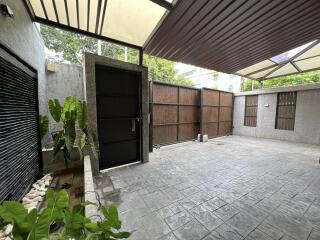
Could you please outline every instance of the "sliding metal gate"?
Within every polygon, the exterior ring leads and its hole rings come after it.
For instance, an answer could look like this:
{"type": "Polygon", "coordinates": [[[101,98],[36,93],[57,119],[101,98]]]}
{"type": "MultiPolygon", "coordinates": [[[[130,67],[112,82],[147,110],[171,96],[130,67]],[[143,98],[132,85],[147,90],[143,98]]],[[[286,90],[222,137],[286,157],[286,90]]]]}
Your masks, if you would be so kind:
{"type": "Polygon", "coordinates": [[[39,136],[38,103],[38,98],[37,77],[36,72],[31,69],[22,62],[18,57],[14,57],[9,51],[0,45],[0,201],[12,199],[20,199],[26,192],[39,175],[40,169],[40,155],[41,145],[39,136]]]}

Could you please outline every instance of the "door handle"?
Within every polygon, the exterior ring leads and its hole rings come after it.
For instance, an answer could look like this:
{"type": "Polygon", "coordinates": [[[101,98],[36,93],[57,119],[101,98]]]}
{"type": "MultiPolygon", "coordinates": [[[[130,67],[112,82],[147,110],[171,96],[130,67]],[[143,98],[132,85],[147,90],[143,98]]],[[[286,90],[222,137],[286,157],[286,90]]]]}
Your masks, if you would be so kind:
{"type": "Polygon", "coordinates": [[[136,130],[136,119],[132,119],[132,132],[135,132],[136,130]]]}
{"type": "Polygon", "coordinates": [[[132,132],[135,132],[136,130],[136,122],[138,122],[142,121],[142,118],[141,117],[138,117],[134,118],[130,121],[132,121],[132,132]]]}

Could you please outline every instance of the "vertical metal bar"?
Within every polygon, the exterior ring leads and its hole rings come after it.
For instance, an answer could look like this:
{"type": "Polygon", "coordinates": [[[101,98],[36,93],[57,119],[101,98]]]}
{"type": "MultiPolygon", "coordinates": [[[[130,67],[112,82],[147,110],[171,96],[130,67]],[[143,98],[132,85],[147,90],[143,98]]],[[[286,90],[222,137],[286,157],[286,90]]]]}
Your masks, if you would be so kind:
{"type": "Polygon", "coordinates": [[[43,1],[43,0],[39,1],[41,2],[41,5],[46,18],[47,20],[48,18],[47,12],[43,1]]]}
{"type": "MultiPolygon", "coordinates": [[[[144,124],[143,119],[142,102],[142,84],[143,80],[144,80],[142,76],[143,76],[142,72],[140,72],[140,80],[138,84],[139,91],[139,95],[138,99],[139,103],[139,111],[138,116],[140,119],[138,123],[139,137],[140,146],[139,147],[139,157],[141,162],[143,162],[143,150],[145,146],[143,144],[143,124],[144,124]]],[[[137,124],[136,120],[135,119],[135,124],[137,124]]]]}
{"type": "Polygon", "coordinates": [[[179,142],[179,135],[180,119],[180,115],[179,117],[180,111],[180,88],[178,85],[177,89],[178,89],[177,109],[177,142],[179,142]]]}
{"type": "Polygon", "coordinates": [[[247,104],[248,98],[248,96],[245,96],[245,102],[244,117],[244,126],[247,126],[247,115],[246,117],[247,113],[247,106],[248,102],[247,104]]]}
{"type": "Polygon", "coordinates": [[[278,129],[278,123],[279,125],[278,121],[278,117],[279,107],[279,103],[280,99],[279,101],[280,95],[280,93],[278,93],[277,96],[277,103],[276,114],[275,125],[275,129],[278,129]]]}
{"type": "Polygon", "coordinates": [[[103,12],[102,17],[100,30],[99,34],[101,35],[102,33],[104,22],[106,11],[107,4],[108,0],[105,0],[104,3],[103,12]]]}
{"type": "Polygon", "coordinates": [[[68,5],[67,0],[64,0],[65,9],[67,20],[68,26],[70,26],[69,14],[68,9],[68,5]]]}
{"type": "Polygon", "coordinates": [[[78,28],[80,28],[80,24],[79,13],[79,0],[76,0],[76,4],[77,18],[77,24],[78,28]]]}
{"type": "Polygon", "coordinates": [[[91,3],[90,5],[90,0],[88,0],[87,11],[87,31],[89,31],[90,17],[90,9],[91,3]]]}
{"type": "Polygon", "coordinates": [[[53,5],[56,18],[57,22],[60,23],[58,14],[55,0],[52,0],[53,5]]]}
{"type": "Polygon", "coordinates": [[[231,136],[233,133],[233,127],[234,129],[233,123],[234,109],[234,104],[235,98],[233,92],[232,94],[232,99],[231,114],[231,121],[230,132],[231,136]]]}
{"type": "Polygon", "coordinates": [[[32,21],[36,20],[35,19],[35,14],[31,5],[29,1],[30,0],[24,0],[23,2],[25,6],[32,21]]]}
{"type": "Polygon", "coordinates": [[[141,49],[143,48],[139,49],[139,65],[142,66],[143,66],[143,49],[141,49]]]}
{"type": "Polygon", "coordinates": [[[204,135],[203,128],[203,98],[204,90],[202,87],[200,90],[200,141],[203,141],[203,133],[204,135]]]}
{"type": "Polygon", "coordinates": [[[95,29],[95,33],[98,34],[99,22],[100,22],[101,8],[102,0],[98,0],[97,10],[96,23],[95,29]]]}
{"type": "Polygon", "coordinates": [[[150,104],[149,105],[150,117],[149,134],[149,152],[153,152],[153,79],[150,83],[149,88],[150,93],[149,94],[149,100],[150,104]]]}
{"type": "Polygon", "coordinates": [[[218,112],[218,122],[217,131],[217,135],[218,137],[220,133],[219,129],[220,125],[220,109],[221,105],[220,107],[221,101],[220,102],[221,93],[219,90],[219,97],[218,112]]]}

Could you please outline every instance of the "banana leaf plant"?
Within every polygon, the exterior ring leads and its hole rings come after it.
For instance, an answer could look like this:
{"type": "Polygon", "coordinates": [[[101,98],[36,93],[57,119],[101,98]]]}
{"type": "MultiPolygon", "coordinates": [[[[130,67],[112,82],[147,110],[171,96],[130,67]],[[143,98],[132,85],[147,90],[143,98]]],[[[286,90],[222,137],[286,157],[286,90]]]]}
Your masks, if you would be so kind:
{"type": "Polygon", "coordinates": [[[64,155],[64,161],[67,168],[71,159],[71,154],[74,145],[77,138],[77,134],[76,129],[77,124],[81,131],[81,136],[78,136],[78,144],[81,161],[83,160],[83,149],[86,144],[89,143],[91,147],[92,151],[98,160],[98,145],[96,139],[95,134],[91,133],[88,128],[87,107],[86,102],[78,100],[75,96],[70,96],[65,99],[63,107],[60,103],[58,99],[53,99],[49,100],[49,111],[53,119],[58,123],[63,122],[63,129],[56,134],[54,138],[54,157],[58,154],[61,149],[64,155]]]}
{"type": "Polygon", "coordinates": [[[121,231],[122,224],[116,207],[112,205],[107,207],[97,203],[86,202],[80,206],[70,207],[70,200],[68,192],[64,189],[58,192],[54,192],[50,187],[46,194],[46,207],[40,211],[34,209],[28,212],[20,202],[14,201],[5,201],[0,206],[0,230],[5,228],[9,224],[13,225],[12,234],[13,239],[20,240],[50,240],[57,239],[62,240],[98,240],[103,239],[107,240],[124,239],[128,238],[131,234],[128,232],[121,231]],[[101,216],[97,222],[91,220],[91,218],[84,215],[84,205],[95,205],[97,208],[97,214],[101,216]],[[61,223],[63,227],[53,232],[51,227],[56,223],[61,223]]]}

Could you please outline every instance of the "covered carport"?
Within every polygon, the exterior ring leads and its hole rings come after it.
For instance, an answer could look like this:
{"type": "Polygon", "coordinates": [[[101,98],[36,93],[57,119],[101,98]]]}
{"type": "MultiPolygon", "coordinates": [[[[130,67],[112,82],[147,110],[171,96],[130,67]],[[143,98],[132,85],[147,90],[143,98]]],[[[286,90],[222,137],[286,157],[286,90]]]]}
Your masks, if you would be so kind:
{"type": "MultiPolygon", "coordinates": [[[[113,203],[117,204],[124,220],[124,226],[134,233],[131,239],[188,239],[192,240],[229,239],[276,239],[315,240],[320,238],[319,223],[320,207],[318,146],[244,137],[230,136],[212,140],[207,143],[190,142],[161,148],[150,155],[150,163],[129,166],[102,173],[95,178],[95,189],[106,204],[113,203]]],[[[270,77],[318,69],[318,40],[320,33],[319,0],[284,0],[280,1],[238,0],[180,0],[176,1],[156,0],[47,0],[23,0],[29,15],[33,21],[123,45],[139,51],[139,65],[143,65],[143,53],[228,73],[232,73],[262,81],[270,77]],[[279,63],[271,61],[274,56],[309,43],[309,45],[298,55],[279,63]]],[[[125,65],[129,68],[137,69],[143,74],[142,66],[125,65]]],[[[145,90],[144,104],[150,104],[145,90]]],[[[39,140],[33,151],[39,153],[39,140]]],[[[293,102],[295,94],[291,94],[289,103],[293,102]]],[[[145,109],[145,123],[148,117],[145,109]]],[[[112,61],[113,66],[121,65],[112,61]]],[[[33,126],[38,123],[34,118],[33,126]]],[[[101,57],[95,57],[102,63],[101,57]]],[[[6,115],[0,115],[4,120],[6,115]]],[[[28,137],[32,134],[24,133],[28,137]]]]}

